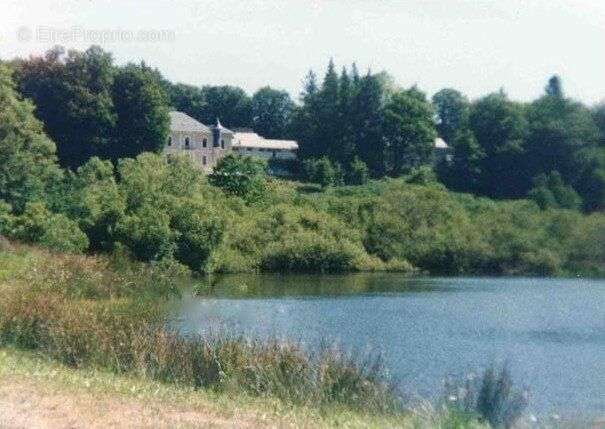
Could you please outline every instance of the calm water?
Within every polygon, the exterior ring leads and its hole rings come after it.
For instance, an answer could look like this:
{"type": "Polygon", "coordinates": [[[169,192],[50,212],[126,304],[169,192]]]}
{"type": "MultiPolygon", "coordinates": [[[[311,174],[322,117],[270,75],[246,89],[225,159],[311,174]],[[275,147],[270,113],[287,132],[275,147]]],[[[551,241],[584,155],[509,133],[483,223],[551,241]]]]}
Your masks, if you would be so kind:
{"type": "Polygon", "coordinates": [[[408,279],[396,274],[360,274],[341,276],[228,276],[216,279],[200,296],[184,298],[178,311],[181,329],[192,332],[215,332],[226,328],[232,332],[246,332],[260,337],[275,336],[298,340],[308,344],[328,340],[337,342],[346,348],[363,349],[370,347],[383,353],[386,365],[407,391],[430,397],[441,390],[443,376],[468,373],[495,362],[508,361],[516,381],[531,387],[531,410],[539,414],[556,412],[565,416],[605,416],[605,280],[508,279],[498,278],[466,279],[462,278],[408,279]]]}

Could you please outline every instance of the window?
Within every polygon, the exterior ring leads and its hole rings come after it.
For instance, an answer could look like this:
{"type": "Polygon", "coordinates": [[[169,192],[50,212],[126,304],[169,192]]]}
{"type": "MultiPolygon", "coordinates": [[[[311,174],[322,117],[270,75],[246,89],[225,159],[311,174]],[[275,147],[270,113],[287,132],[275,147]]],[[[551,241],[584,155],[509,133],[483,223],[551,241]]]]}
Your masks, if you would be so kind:
{"type": "Polygon", "coordinates": [[[170,146],[172,145],[172,138],[173,137],[169,136],[167,141],[167,145],[170,146]]]}
{"type": "Polygon", "coordinates": [[[202,165],[206,166],[205,165],[207,164],[207,160],[206,156],[203,156],[202,159],[202,165]]]}
{"type": "Polygon", "coordinates": [[[247,150],[248,151],[252,151],[252,148],[248,147],[247,150]]]}
{"type": "Polygon", "coordinates": [[[223,139],[221,139],[221,149],[225,149],[225,143],[223,139]]]}
{"type": "Polygon", "coordinates": [[[277,154],[277,152],[275,151],[272,152],[272,157],[275,158],[276,158],[277,154]]]}
{"type": "Polygon", "coordinates": [[[190,141],[189,137],[186,137],[185,140],[185,149],[190,149],[190,141]]]}
{"type": "Polygon", "coordinates": [[[205,137],[202,142],[202,147],[205,148],[207,147],[207,140],[205,137]]]}

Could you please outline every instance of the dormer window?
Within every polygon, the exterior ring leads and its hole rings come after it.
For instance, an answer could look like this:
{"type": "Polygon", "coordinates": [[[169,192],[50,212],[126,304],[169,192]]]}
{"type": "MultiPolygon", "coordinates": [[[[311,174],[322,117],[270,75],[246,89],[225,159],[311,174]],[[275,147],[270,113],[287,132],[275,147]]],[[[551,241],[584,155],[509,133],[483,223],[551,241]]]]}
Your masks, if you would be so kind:
{"type": "Polygon", "coordinates": [[[172,138],[170,135],[167,140],[167,146],[172,146],[172,138]]]}
{"type": "Polygon", "coordinates": [[[202,147],[205,148],[207,147],[207,140],[205,137],[202,142],[202,147]]]}
{"type": "Polygon", "coordinates": [[[190,149],[190,141],[189,137],[186,137],[185,140],[185,149],[190,149]]]}

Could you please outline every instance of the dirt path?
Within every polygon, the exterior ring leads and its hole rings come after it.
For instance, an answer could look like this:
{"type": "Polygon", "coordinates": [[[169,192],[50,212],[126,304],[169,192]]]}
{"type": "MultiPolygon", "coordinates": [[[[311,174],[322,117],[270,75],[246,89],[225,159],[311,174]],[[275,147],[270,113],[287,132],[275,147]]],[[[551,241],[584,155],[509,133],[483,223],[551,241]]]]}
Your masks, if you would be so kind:
{"type": "Polygon", "coordinates": [[[0,379],[0,428],[48,429],[53,428],[174,428],[243,428],[268,427],[259,422],[252,416],[236,416],[226,418],[210,410],[197,409],[148,400],[143,401],[130,397],[111,396],[107,394],[93,394],[86,392],[54,391],[45,386],[37,385],[31,381],[9,377],[0,379]]]}

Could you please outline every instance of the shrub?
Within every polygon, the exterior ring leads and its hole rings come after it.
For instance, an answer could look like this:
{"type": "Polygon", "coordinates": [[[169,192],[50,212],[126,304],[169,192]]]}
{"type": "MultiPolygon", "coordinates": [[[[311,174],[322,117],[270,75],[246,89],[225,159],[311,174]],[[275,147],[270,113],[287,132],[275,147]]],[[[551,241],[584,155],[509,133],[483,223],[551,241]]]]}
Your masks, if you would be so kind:
{"type": "Polygon", "coordinates": [[[204,271],[209,260],[212,252],[218,245],[222,239],[224,228],[224,224],[217,213],[210,208],[190,201],[185,201],[174,208],[171,214],[171,221],[170,226],[175,232],[175,258],[193,270],[198,271],[204,271]]]}
{"type": "Polygon", "coordinates": [[[121,160],[118,164],[118,172],[121,180],[115,186],[110,179],[94,185],[90,204],[86,207],[96,207],[100,209],[95,212],[104,214],[93,218],[91,230],[100,230],[109,232],[105,235],[127,246],[133,256],[142,261],[156,261],[166,258],[172,258],[196,271],[204,270],[212,252],[222,239],[223,221],[220,215],[229,212],[229,204],[223,196],[221,210],[217,209],[220,191],[213,193],[205,183],[201,171],[186,157],[173,157],[166,159],[154,154],[143,154],[134,159],[121,160]],[[98,185],[98,190],[105,189],[105,194],[116,195],[117,203],[105,205],[100,193],[93,192],[98,185]]]}
{"type": "Polygon", "coordinates": [[[243,156],[227,155],[218,162],[209,178],[211,184],[221,189],[228,194],[238,196],[249,202],[257,201],[262,198],[265,192],[266,172],[267,166],[265,162],[248,156],[243,156]]]}
{"type": "Polygon", "coordinates": [[[69,191],[63,198],[65,206],[64,211],[73,219],[77,220],[80,227],[88,236],[92,250],[111,251],[117,238],[115,234],[116,225],[122,221],[126,212],[126,200],[123,193],[119,188],[114,176],[114,168],[110,161],[102,161],[97,158],[91,158],[87,163],[77,169],[76,174],[70,176],[69,191]]]}
{"type": "Polygon", "coordinates": [[[12,229],[14,221],[14,217],[12,214],[12,209],[10,205],[1,200],[0,201],[0,235],[5,234],[5,235],[10,233],[12,229]]]}
{"type": "Polygon", "coordinates": [[[147,261],[158,260],[165,257],[171,257],[174,253],[174,237],[175,233],[170,227],[170,216],[166,213],[157,209],[157,207],[146,205],[137,210],[137,212],[124,217],[116,226],[116,236],[118,240],[128,246],[131,251],[133,256],[142,261],[147,261]]]}
{"type": "Polygon", "coordinates": [[[498,371],[492,366],[486,369],[480,379],[472,377],[467,378],[462,384],[459,380],[447,380],[445,388],[445,400],[448,407],[463,415],[477,415],[480,421],[487,422],[493,429],[510,429],[521,416],[528,403],[528,397],[527,392],[513,388],[513,381],[506,365],[498,371]]]}
{"type": "Polygon", "coordinates": [[[355,260],[360,256],[361,250],[350,243],[331,241],[316,233],[308,231],[295,233],[286,237],[281,241],[271,243],[267,249],[261,263],[262,268],[268,271],[285,272],[332,272],[349,271],[355,269],[355,260]]]}
{"type": "Polygon", "coordinates": [[[336,184],[339,180],[339,175],[333,164],[331,162],[327,157],[321,157],[323,158],[305,160],[303,164],[306,179],[314,183],[319,184],[323,189],[336,184]]]}
{"type": "Polygon", "coordinates": [[[356,156],[351,163],[345,177],[346,178],[345,182],[349,185],[365,185],[369,180],[369,170],[366,164],[357,157],[356,156]]]}
{"type": "Polygon", "coordinates": [[[572,187],[565,184],[561,176],[558,172],[554,171],[547,175],[543,174],[534,178],[534,187],[528,192],[528,198],[534,201],[541,209],[556,208],[574,209],[576,210],[580,208],[582,204],[582,200],[572,187]]]}
{"type": "Polygon", "coordinates": [[[43,203],[27,203],[24,211],[22,215],[15,218],[11,234],[16,239],[32,243],[37,243],[46,247],[62,251],[75,253],[84,251],[88,246],[88,240],[85,234],[80,230],[75,222],[69,219],[65,215],[59,214],[51,214],[43,203]]]}
{"type": "Polygon", "coordinates": [[[426,185],[437,182],[437,176],[431,166],[424,165],[412,169],[407,175],[406,180],[408,183],[420,185],[426,185]]]}

